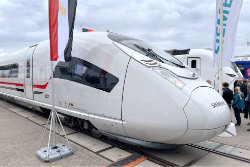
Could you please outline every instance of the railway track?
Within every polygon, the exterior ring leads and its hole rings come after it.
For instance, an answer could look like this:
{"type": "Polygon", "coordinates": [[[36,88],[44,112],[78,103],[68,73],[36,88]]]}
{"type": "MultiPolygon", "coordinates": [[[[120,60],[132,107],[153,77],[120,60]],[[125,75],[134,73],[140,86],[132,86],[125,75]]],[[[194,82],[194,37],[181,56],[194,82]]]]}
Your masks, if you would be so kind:
{"type": "Polygon", "coordinates": [[[240,161],[245,162],[250,164],[250,159],[238,156],[228,153],[223,152],[218,150],[220,148],[224,146],[226,145],[224,144],[220,144],[217,146],[211,149],[212,148],[209,148],[194,144],[190,144],[186,145],[186,146],[200,150],[204,151],[204,153],[197,157],[196,157],[183,165],[181,165],[177,163],[171,161],[171,159],[165,159],[158,156],[150,153],[146,151],[142,148],[137,147],[133,147],[133,146],[121,143],[117,141],[110,140],[104,139],[100,139],[103,141],[114,146],[130,152],[133,153],[139,153],[147,157],[147,159],[160,165],[165,166],[174,166],[179,167],[184,166],[186,167],[191,166],[207,156],[207,155],[211,154],[215,154],[230,158],[240,161]]]}
{"type": "MultiPolygon", "coordinates": [[[[177,163],[170,158],[165,158],[151,152],[157,151],[158,150],[146,149],[138,147],[137,147],[123,143],[120,142],[106,137],[102,137],[97,139],[99,140],[113,146],[97,152],[97,154],[106,151],[115,147],[119,148],[133,154],[134,153],[138,153],[144,156],[149,160],[160,165],[165,166],[178,166],[176,167],[183,166],[191,166],[196,163],[198,162],[210,154],[214,154],[225,157],[233,159],[247,163],[250,165],[250,159],[243,157],[224,152],[219,150],[222,147],[226,145],[221,143],[220,143],[212,148],[201,146],[203,145],[191,144],[185,145],[185,147],[194,149],[195,150],[202,150],[202,154],[191,159],[183,164],[177,163]]],[[[79,128],[74,127],[73,129],[78,132],[82,133],[89,136],[93,136],[89,131],[83,130],[79,128]]],[[[41,117],[48,118],[45,114],[38,112],[30,111],[33,113],[41,117]]],[[[27,112],[31,112],[25,108],[21,106],[17,106],[16,104],[10,104],[14,106],[23,108],[27,110],[27,112]]],[[[171,150],[166,152],[166,154],[170,154],[174,152],[176,150],[171,150]]],[[[8,110],[10,110],[8,108],[2,105],[1,106],[3,107],[8,110]]],[[[72,142],[80,146],[79,144],[71,140],[71,142],[72,142]]],[[[25,116],[24,118],[27,119],[25,116]]],[[[28,119],[30,122],[31,120],[28,119]]]]}
{"type": "MultiPolygon", "coordinates": [[[[242,157],[228,153],[223,152],[218,150],[220,148],[224,146],[226,144],[221,144],[217,147],[213,149],[208,148],[193,144],[189,144],[188,146],[202,150],[207,151],[209,153],[215,153],[215,154],[223,156],[237,160],[249,163],[250,165],[250,159],[242,157]]],[[[201,158],[204,156],[199,157],[201,158]]]]}

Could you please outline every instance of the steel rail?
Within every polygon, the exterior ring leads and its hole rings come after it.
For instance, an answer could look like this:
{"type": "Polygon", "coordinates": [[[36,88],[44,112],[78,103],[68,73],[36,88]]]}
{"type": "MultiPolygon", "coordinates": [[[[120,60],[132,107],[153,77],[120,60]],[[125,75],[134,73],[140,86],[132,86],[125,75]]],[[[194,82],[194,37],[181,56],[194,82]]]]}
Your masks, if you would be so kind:
{"type": "Polygon", "coordinates": [[[216,149],[212,149],[208,148],[193,144],[188,144],[188,146],[202,150],[217,154],[223,156],[237,160],[245,162],[250,163],[250,159],[246,158],[231,154],[220,151],[219,151],[216,149]]]}

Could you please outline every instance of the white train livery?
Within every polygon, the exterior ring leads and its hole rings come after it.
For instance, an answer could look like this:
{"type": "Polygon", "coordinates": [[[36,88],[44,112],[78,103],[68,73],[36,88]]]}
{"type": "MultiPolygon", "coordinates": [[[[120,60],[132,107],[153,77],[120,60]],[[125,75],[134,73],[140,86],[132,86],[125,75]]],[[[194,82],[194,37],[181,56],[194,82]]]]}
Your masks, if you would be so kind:
{"type": "MultiPolygon", "coordinates": [[[[178,145],[200,142],[210,139],[224,131],[229,125],[231,121],[231,113],[226,103],[213,87],[178,60],[169,54],[150,45],[140,40],[113,33],[94,32],[75,35],[73,44],[72,57],[69,62],[54,62],[55,108],[65,119],[69,125],[89,129],[97,136],[103,134],[127,142],[151,146],[156,143],[178,145]]],[[[49,41],[45,41],[39,44],[28,47],[11,54],[0,57],[0,96],[10,101],[45,111],[51,109],[51,94],[52,90],[49,41]]]]}

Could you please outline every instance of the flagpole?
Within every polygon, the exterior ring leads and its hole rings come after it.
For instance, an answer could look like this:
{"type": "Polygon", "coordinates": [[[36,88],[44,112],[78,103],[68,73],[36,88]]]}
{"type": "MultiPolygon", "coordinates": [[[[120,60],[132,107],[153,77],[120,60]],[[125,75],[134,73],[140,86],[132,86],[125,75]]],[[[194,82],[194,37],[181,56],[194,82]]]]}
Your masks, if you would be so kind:
{"type": "MultiPolygon", "coordinates": [[[[59,1],[53,0],[48,0],[49,22],[50,47],[50,52],[51,74],[51,79],[50,77],[51,83],[51,92],[50,96],[51,100],[51,104],[52,104],[50,116],[45,127],[45,128],[44,132],[42,136],[41,143],[42,145],[44,134],[50,121],[49,135],[48,146],[43,148],[39,149],[36,154],[39,159],[44,162],[52,162],[61,159],[65,158],[73,154],[73,149],[72,149],[64,129],[57,112],[55,108],[55,93],[54,72],[54,68],[59,57],[58,43],[59,41],[58,34],[59,28],[57,22],[58,24],[58,15],[60,10],[59,4],[60,6],[59,1]],[[64,144],[58,143],[56,143],[56,124],[59,123],[62,129],[64,135],[68,144],[68,146],[64,144]],[[54,144],[50,145],[51,140],[51,136],[54,144]],[[53,130],[53,135],[52,133],[53,130]]],[[[68,3],[73,1],[75,0],[65,0],[69,2],[68,3]]],[[[65,29],[65,26],[61,26],[61,28],[65,29]]],[[[60,132],[58,127],[58,134],[60,132]]],[[[62,15],[66,18],[63,13],[62,15]]],[[[68,9],[65,10],[68,11],[68,9]]],[[[74,23],[73,21],[72,24],[74,23]]]]}
{"type": "Polygon", "coordinates": [[[223,64],[223,0],[221,0],[220,5],[220,45],[219,60],[219,69],[218,67],[219,71],[219,92],[222,96],[222,80],[223,64]]]}
{"type": "Polygon", "coordinates": [[[50,119],[53,119],[53,132],[54,142],[54,146],[56,146],[56,136],[55,129],[56,129],[55,125],[56,117],[55,108],[54,93],[54,82],[53,67],[53,61],[51,61],[51,72],[52,86],[52,108],[51,113],[52,111],[52,118],[50,119]]]}
{"type": "MultiPolygon", "coordinates": [[[[51,122],[53,125],[53,127],[52,127],[54,131],[53,132],[54,140],[53,144],[54,142],[54,146],[56,146],[56,138],[55,125],[56,121],[55,123],[56,119],[55,107],[54,94],[54,77],[53,72],[54,74],[53,69],[53,60],[52,62],[51,58],[50,56],[51,68],[51,73],[52,87],[51,86],[52,90],[51,92],[52,94],[51,93],[52,99],[52,103],[51,116],[51,120],[52,118],[51,122]]],[[[50,0],[48,0],[48,10],[50,7],[50,0]]],[[[49,15],[49,9],[48,12],[48,20],[49,22],[49,17],[50,13],[49,15]]],[[[49,143],[48,146],[49,148],[50,141],[49,139],[49,143]]]]}

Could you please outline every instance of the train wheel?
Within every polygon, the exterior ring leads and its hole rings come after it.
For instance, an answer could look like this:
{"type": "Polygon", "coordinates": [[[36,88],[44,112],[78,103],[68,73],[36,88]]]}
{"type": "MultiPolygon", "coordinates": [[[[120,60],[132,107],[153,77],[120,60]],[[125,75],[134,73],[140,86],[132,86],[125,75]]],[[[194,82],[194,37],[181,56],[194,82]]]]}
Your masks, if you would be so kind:
{"type": "Polygon", "coordinates": [[[68,124],[70,128],[78,127],[77,126],[77,122],[78,124],[77,120],[78,122],[77,118],[71,117],[70,122],[69,124],[68,124]]]}
{"type": "Polygon", "coordinates": [[[103,135],[102,134],[99,130],[94,127],[91,127],[90,130],[91,133],[94,137],[99,138],[103,135]]]}

